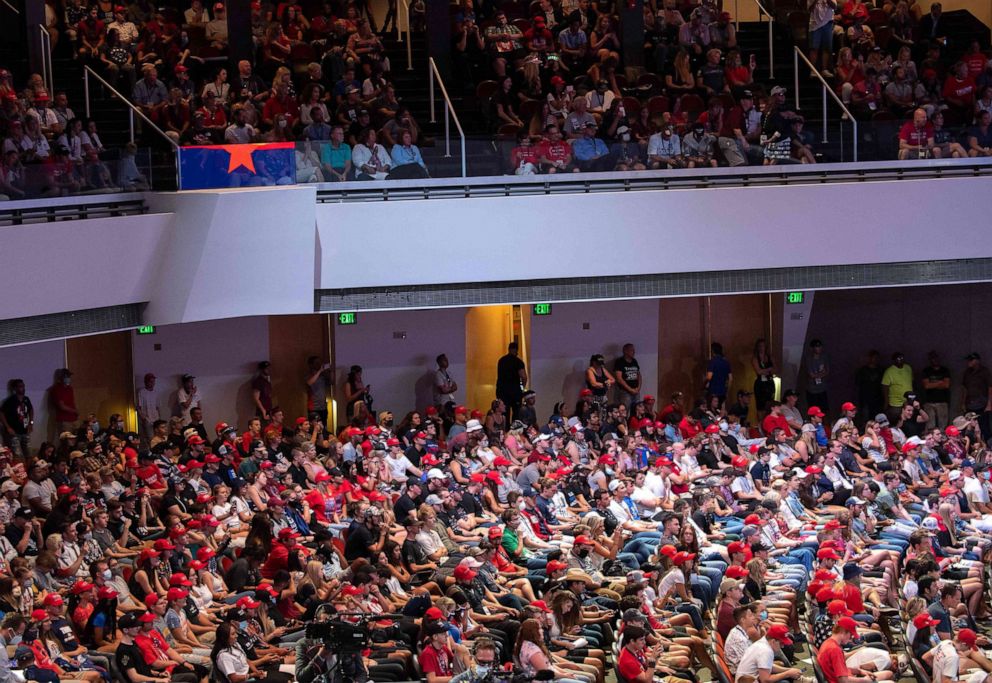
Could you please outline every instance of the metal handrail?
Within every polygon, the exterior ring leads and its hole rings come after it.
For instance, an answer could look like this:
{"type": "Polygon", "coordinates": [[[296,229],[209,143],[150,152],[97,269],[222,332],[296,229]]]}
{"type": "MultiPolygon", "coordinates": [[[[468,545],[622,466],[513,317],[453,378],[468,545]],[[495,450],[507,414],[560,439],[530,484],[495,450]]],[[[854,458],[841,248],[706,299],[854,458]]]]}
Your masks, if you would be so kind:
{"type": "Polygon", "coordinates": [[[398,0],[398,15],[395,20],[396,30],[396,38],[399,40],[404,31],[400,27],[401,22],[400,17],[402,17],[402,22],[405,27],[405,37],[403,41],[405,45],[407,56],[407,71],[413,71],[412,58],[412,44],[410,24],[410,10],[408,0],[398,0]]]}
{"type": "Polygon", "coordinates": [[[853,142],[853,161],[858,162],[858,122],[847,107],[823,77],[819,70],[813,65],[799,47],[794,46],[794,83],[796,107],[799,108],[799,57],[810,68],[813,74],[821,83],[823,91],[822,114],[823,128],[822,143],[828,142],[827,94],[831,96],[852,124],[853,142]]]}
{"type": "Polygon", "coordinates": [[[768,18],[768,35],[769,57],[769,78],[774,80],[774,23],[775,25],[774,15],[766,9],[760,0],[753,0],[758,8],[759,12],[759,22],[760,24],[762,14],[768,18]]]}
{"type": "Polygon", "coordinates": [[[433,57],[429,57],[429,87],[430,119],[431,123],[436,123],[434,83],[436,78],[445,104],[445,157],[450,159],[450,131],[449,122],[453,118],[460,137],[461,159],[461,177],[467,177],[466,138],[462,127],[453,106],[433,57]]]}
{"type": "Polygon", "coordinates": [[[54,96],[54,86],[51,43],[51,37],[50,33],[44,25],[39,24],[41,45],[42,75],[47,89],[50,96],[54,96]]]}
{"type": "Polygon", "coordinates": [[[117,98],[127,106],[129,111],[130,142],[134,143],[135,139],[134,130],[134,115],[136,114],[160,136],[168,142],[174,148],[176,159],[176,190],[182,190],[181,151],[181,146],[167,134],[127,98],[112,86],[87,64],[84,69],[84,87],[86,116],[90,119],[90,97],[89,80],[90,74],[95,78],[117,98]]]}
{"type": "Polygon", "coordinates": [[[0,2],[16,14],[20,15],[21,13],[19,9],[7,0],[0,0],[0,2]]]}

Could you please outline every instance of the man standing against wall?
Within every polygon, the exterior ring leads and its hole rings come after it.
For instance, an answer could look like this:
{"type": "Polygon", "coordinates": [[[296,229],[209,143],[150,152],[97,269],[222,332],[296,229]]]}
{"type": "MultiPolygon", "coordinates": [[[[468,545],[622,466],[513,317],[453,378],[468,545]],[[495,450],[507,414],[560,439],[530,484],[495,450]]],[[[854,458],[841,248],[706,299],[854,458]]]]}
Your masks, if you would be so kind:
{"type": "Polygon", "coordinates": [[[921,383],[924,390],[924,410],[929,417],[927,425],[928,430],[938,427],[942,430],[947,426],[949,417],[950,385],[950,373],[948,369],[940,364],[939,357],[936,351],[931,351],[928,355],[929,364],[921,373],[921,383]]]}
{"type": "Polygon", "coordinates": [[[256,411],[256,415],[264,420],[269,420],[271,411],[273,404],[273,395],[271,379],[271,363],[268,361],[263,361],[258,364],[258,372],[251,384],[253,400],[256,411]]]}
{"type": "Polygon", "coordinates": [[[972,352],[966,357],[967,365],[962,378],[962,410],[979,414],[979,425],[981,429],[983,438],[987,440],[990,434],[989,413],[992,409],[992,374],[987,367],[982,365],[980,355],[976,352],[972,352]]]}
{"type": "Polygon", "coordinates": [[[817,406],[826,413],[829,409],[828,386],[830,370],[829,359],[823,348],[823,342],[819,339],[812,339],[809,345],[809,352],[806,357],[806,364],[807,380],[806,395],[808,407],[817,406]]]}
{"type": "Polygon", "coordinates": [[[450,376],[448,372],[449,362],[445,354],[441,354],[436,358],[437,368],[435,372],[433,382],[433,401],[435,406],[439,407],[443,406],[449,402],[455,402],[454,392],[458,389],[457,384],[450,376]]]}
{"type": "Polygon", "coordinates": [[[0,405],[0,419],[3,429],[3,443],[13,451],[15,456],[19,458],[27,458],[29,444],[34,425],[34,412],[31,400],[26,395],[26,385],[22,379],[11,379],[8,383],[9,396],[0,405]]]}
{"type": "Polygon", "coordinates": [[[905,363],[904,353],[900,352],[895,352],[892,357],[893,364],[887,368],[883,375],[882,382],[882,388],[885,401],[886,410],[891,421],[897,420],[904,404],[906,401],[905,394],[913,392],[913,375],[911,366],[905,363]]]}
{"type": "Polygon", "coordinates": [[[316,414],[322,423],[326,427],[328,417],[327,402],[331,387],[331,367],[329,363],[321,363],[319,356],[310,356],[307,360],[307,371],[305,379],[307,390],[307,414],[316,414]]]}
{"type": "Polygon", "coordinates": [[[67,368],[63,368],[58,371],[56,382],[50,390],[49,396],[55,418],[55,432],[56,437],[67,430],[71,431],[78,419],[78,412],[75,401],[74,390],[71,384],[72,372],[67,368]]]}
{"type": "Polygon", "coordinates": [[[511,422],[518,417],[523,390],[527,382],[527,374],[524,362],[518,357],[519,347],[517,342],[510,342],[507,354],[500,358],[497,365],[496,396],[505,404],[510,413],[511,422]]]}
{"type": "Polygon", "coordinates": [[[722,407],[732,382],[732,373],[730,364],[723,354],[723,346],[715,341],[711,346],[711,358],[708,363],[705,381],[705,389],[711,395],[718,396],[722,407]]]}
{"type": "Polygon", "coordinates": [[[614,368],[614,373],[619,393],[618,400],[632,410],[634,404],[640,400],[641,376],[639,365],[635,357],[635,346],[631,343],[626,343],[622,348],[622,356],[615,361],[614,368]]]}
{"type": "Polygon", "coordinates": [[[151,440],[153,433],[153,426],[155,422],[161,419],[159,404],[159,395],[156,389],[156,376],[152,373],[145,373],[143,380],[143,386],[138,390],[136,398],[136,406],[139,422],[139,430],[144,440],[151,440]]]}

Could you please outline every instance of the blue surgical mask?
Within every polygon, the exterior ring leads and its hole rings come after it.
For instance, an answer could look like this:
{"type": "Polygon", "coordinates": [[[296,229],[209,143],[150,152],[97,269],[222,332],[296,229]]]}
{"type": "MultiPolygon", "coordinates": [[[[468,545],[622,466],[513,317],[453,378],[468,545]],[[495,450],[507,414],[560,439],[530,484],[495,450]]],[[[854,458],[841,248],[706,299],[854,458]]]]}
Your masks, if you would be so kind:
{"type": "Polygon", "coordinates": [[[768,619],[769,614],[767,610],[762,610],[759,615],[760,619],[763,621],[768,619]]]}

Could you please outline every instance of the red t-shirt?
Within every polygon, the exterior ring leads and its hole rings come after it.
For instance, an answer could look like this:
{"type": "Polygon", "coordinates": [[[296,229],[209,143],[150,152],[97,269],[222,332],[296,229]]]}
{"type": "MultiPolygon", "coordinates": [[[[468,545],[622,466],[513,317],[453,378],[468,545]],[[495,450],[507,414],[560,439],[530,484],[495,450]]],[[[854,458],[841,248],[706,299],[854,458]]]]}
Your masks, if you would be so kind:
{"type": "Polygon", "coordinates": [[[50,391],[50,397],[57,422],[75,422],[78,418],[78,412],[76,409],[74,392],[72,387],[60,383],[53,386],[50,391]],[[71,409],[66,411],[62,410],[58,407],[60,403],[71,409]]]}
{"type": "Polygon", "coordinates": [[[980,52],[978,53],[966,55],[963,59],[968,68],[968,73],[970,77],[975,78],[983,71],[988,60],[986,56],[980,52]]]}
{"type": "Polygon", "coordinates": [[[453,655],[450,649],[445,646],[438,650],[432,645],[428,645],[421,653],[419,659],[421,670],[425,676],[431,672],[438,676],[453,676],[453,671],[452,665],[453,659],[453,655]]]}
{"type": "Polygon", "coordinates": [[[690,424],[687,417],[684,417],[679,424],[679,429],[684,440],[689,440],[701,432],[703,428],[701,424],[698,421],[694,424],[690,424]]]}
{"type": "Polygon", "coordinates": [[[786,418],[782,414],[776,415],[770,413],[762,420],[762,430],[767,437],[770,437],[774,429],[781,428],[787,437],[791,437],[792,435],[791,429],[786,418]]]}
{"type": "Polygon", "coordinates": [[[907,121],[901,128],[899,134],[899,139],[913,146],[926,146],[928,139],[933,138],[934,134],[932,125],[928,122],[923,129],[918,129],[912,121],[907,121]]]}
{"type": "Polygon", "coordinates": [[[539,156],[555,162],[567,162],[571,157],[571,148],[565,141],[552,142],[546,139],[537,146],[539,156]]]}
{"type": "Polygon", "coordinates": [[[330,521],[330,519],[326,512],[327,500],[319,490],[315,489],[306,494],[305,499],[311,508],[318,521],[326,523],[330,521]]]}
{"type": "Polygon", "coordinates": [[[521,163],[528,163],[536,165],[539,161],[540,157],[539,148],[533,145],[526,146],[516,146],[511,152],[511,165],[515,168],[519,167],[521,163]]]}
{"type": "Polygon", "coordinates": [[[847,666],[844,653],[840,646],[834,638],[830,636],[819,649],[817,660],[824,675],[828,683],[839,683],[839,678],[852,675],[847,666]]]}
{"type": "Polygon", "coordinates": [[[845,583],[842,590],[842,598],[846,603],[848,609],[857,614],[866,612],[860,589],[852,584],[845,583]]]}
{"type": "Polygon", "coordinates": [[[166,489],[168,485],[157,466],[153,464],[137,469],[136,474],[139,480],[143,481],[145,486],[152,489],[166,489]]]}
{"type": "Polygon", "coordinates": [[[635,654],[625,646],[621,651],[618,661],[618,669],[621,676],[624,681],[633,681],[647,669],[647,664],[642,655],[635,654]]]}
{"type": "Polygon", "coordinates": [[[945,98],[953,97],[962,101],[967,105],[973,104],[975,96],[975,80],[969,74],[962,81],[952,75],[947,78],[945,82],[942,94],[945,98]]]}
{"type": "MultiPolygon", "coordinates": [[[[134,641],[142,653],[146,662],[149,666],[154,662],[160,660],[169,660],[167,652],[170,647],[160,632],[153,630],[148,632],[141,631],[135,638],[134,641]]],[[[171,672],[176,665],[175,663],[170,663],[165,669],[171,672]]]]}
{"type": "Polygon", "coordinates": [[[277,542],[272,544],[272,548],[266,561],[260,568],[260,572],[264,579],[272,579],[279,570],[288,570],[289,549],[283,542],[277,542]]]}

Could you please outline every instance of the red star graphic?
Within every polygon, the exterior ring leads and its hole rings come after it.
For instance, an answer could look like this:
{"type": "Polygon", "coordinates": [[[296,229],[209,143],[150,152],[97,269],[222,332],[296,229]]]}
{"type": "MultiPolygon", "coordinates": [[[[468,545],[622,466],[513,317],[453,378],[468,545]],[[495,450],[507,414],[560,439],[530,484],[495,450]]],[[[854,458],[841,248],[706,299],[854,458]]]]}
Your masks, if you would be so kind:
{"type": "Polygon", "coordinates": [[[230,157],[227,173],[231,173],[240,167],[243,167],[253,174],[257,173],[251,156],[256,146],[248,144],[233,144],[220,146],[220,148],[228,152],[230,157]]]}

